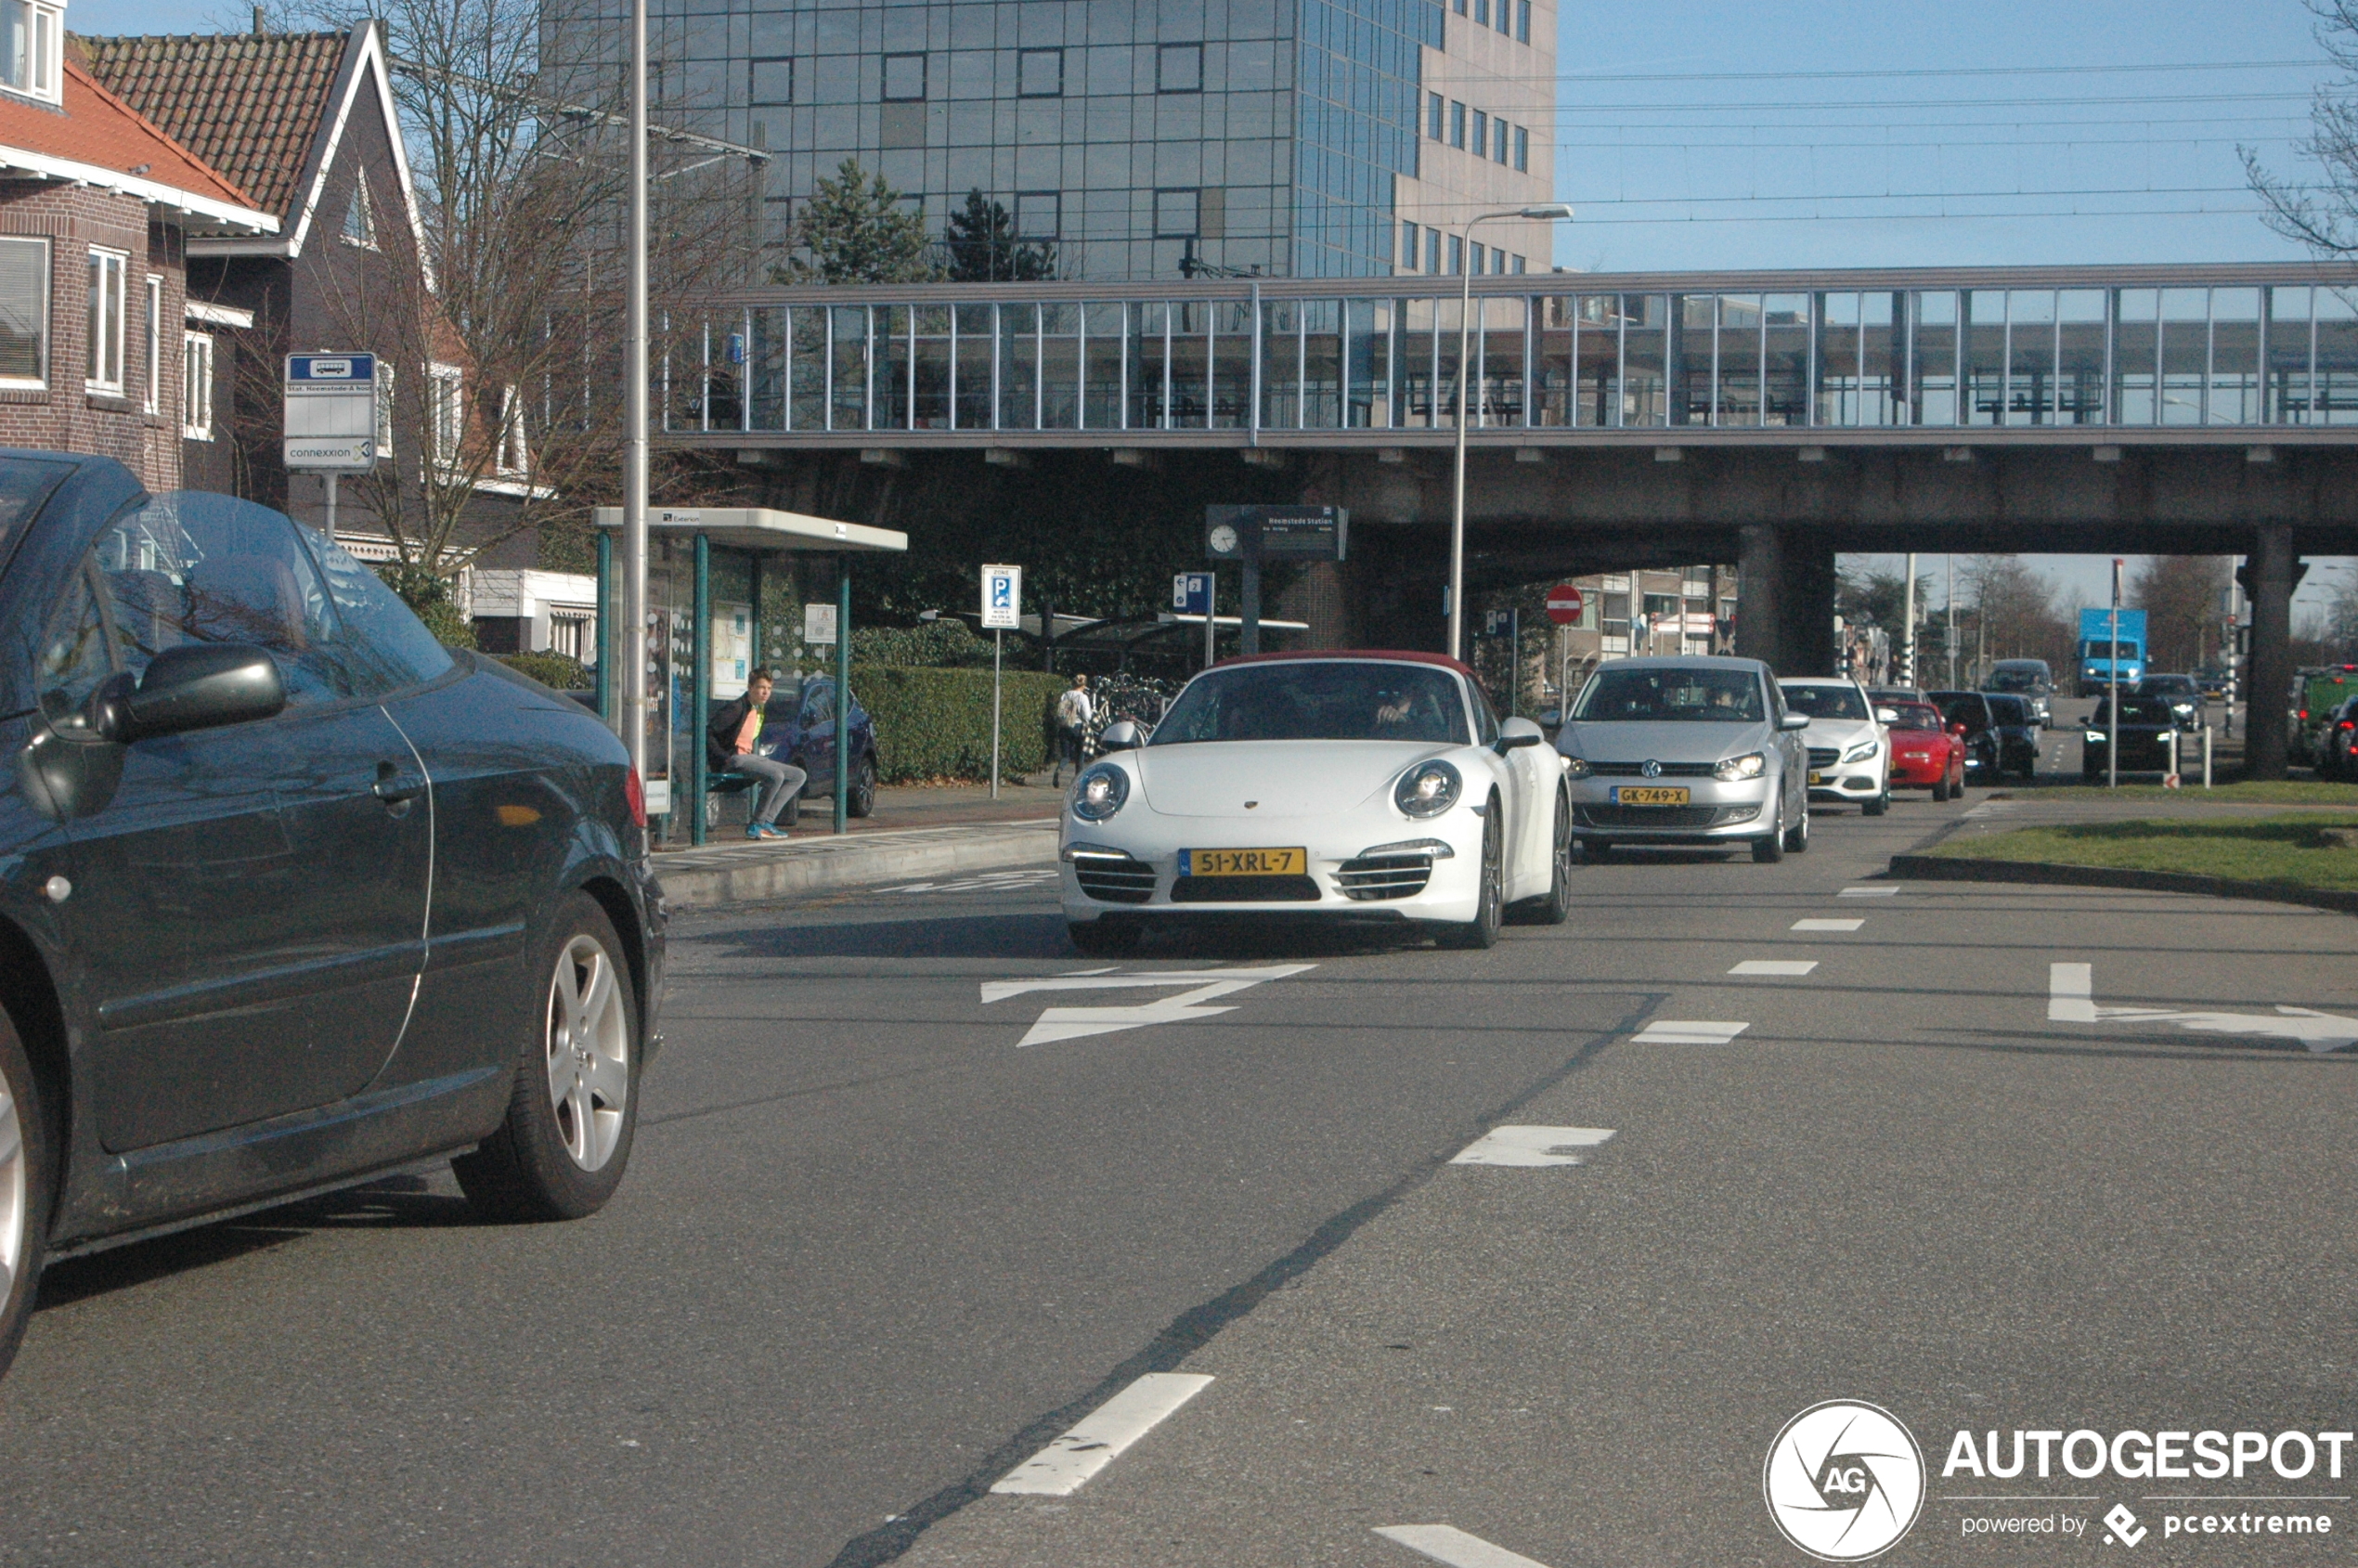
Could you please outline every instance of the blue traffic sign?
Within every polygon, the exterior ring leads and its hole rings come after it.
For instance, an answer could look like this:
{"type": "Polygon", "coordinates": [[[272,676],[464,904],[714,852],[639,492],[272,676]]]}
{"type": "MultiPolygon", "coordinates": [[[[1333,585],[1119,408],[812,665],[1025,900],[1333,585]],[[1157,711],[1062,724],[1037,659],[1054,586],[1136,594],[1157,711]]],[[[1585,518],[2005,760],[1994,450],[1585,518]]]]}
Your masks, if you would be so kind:
{"type": "Polygon", "coordinates": [[[1192,616],[1206,616],[1211,614],[1214,577],[1211,572],[1187,572],[1175,575],[1173,579],[1172,608],[1175,613],[1192,616]]]}

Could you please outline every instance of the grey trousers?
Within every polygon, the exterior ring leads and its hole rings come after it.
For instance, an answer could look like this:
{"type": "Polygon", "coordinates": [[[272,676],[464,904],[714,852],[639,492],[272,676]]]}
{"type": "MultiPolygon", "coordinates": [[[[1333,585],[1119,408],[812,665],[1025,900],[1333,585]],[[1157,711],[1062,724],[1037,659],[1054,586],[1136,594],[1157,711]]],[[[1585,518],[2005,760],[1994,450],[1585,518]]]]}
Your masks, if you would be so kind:
{"type": "Polygon", "coordinates": [[[793,808],[809,778],[804,769],[756,755],[741,755],[733,758],[731,771],[759,781],[750,820],[754,823],[774,823],[782,810],[789,810],[788,823],[794,821],[793,808]]]}

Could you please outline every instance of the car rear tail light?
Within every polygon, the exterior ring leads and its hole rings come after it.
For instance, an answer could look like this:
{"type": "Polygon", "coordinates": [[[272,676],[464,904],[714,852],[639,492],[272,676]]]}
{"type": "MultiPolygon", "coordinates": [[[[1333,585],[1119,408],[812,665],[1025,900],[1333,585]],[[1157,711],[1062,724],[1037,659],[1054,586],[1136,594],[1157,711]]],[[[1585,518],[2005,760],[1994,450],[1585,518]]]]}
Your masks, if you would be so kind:
{"type": "Polygon", "coordinates": [[[648,826],[643,785],[636,766],[628,766],[626,770],[625,791],[627,805],[634,825],[642,830],[648,826]]]}

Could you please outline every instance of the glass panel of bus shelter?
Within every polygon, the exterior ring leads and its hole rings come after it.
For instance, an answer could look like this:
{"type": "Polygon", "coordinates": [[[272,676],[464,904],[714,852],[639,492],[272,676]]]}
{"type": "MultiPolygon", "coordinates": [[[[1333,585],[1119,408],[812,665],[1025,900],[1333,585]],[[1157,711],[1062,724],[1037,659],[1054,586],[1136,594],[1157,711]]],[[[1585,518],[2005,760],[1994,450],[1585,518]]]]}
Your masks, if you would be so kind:
{"type": "Polygon", "coordinates": [[[999,427],[1004,430],[1032,430],[1039,427],[1038,394],[1039,388],[1038,306],[1031,305],[1003,305],[999,307],[1000,406],[999,427]]]}
{"type": "Polygon", "coordinates": [[[1905,328],[1908,296],[1902,293],[1865,292],[1859,296],[1859,352],[1858,422],[1864,427],[1906,423],[1909,406],[1905,382],[1905,328]]]}
{"type": "Polygon", "coordinates": [[[1809,422],[1810,295],[1798,293],[1766,295],[1762,304],[1762,423],[1773,426],[1804,426],[1809,422]]]}
{"type": "Polygon", "coordinates": [[[949,429],[951,424],[951,307],[944,305],[915,306],[911,313],[913,339],[913,426],[920,429],[949,429]]]}
{"type": "Polygon", "coordinates": [[[1170,308],[1170,386],[1172,428],[1205,429],[1210,423],[1211,331],[1213,314],[1210,302],[1175,302],[1170,308]]]}
{"type": "Polygon", "coordinates": [[[1455,427],[1461,392],[1466,398],[1471,422],[1472,388],[1460,386],[1458,378],[1459,341],[1464,321],[1459,296],[1450,295],[1434,300],[1434,360],[1432,423],[1437,427],[1455,427]]]}
{"type": "Polygon", "coordinates": [[[909,306],[898,305],[872,308],[872,356],[875,367],[870,419],[872,429],[907,429],[911,405],[912,314],[909,306]]]}
{"type": "Polygon", "coordinates": [[[2202,423],[2209,356],[2209,289],[2162,290],[2160,297],[2160,422],[2168,426],[2202,423]]]}
{"type": "Polygon", "coordinates": [[[2003,421],[2006,384],[2005,330],[2006,296],[2004,291],[1966,291],[1963,300],[1964,318],[1962,327],[1965,422],[1971,425],[1992,425],[2003,421]]]}
{"type": "Polygon", "coordinates": [[[1389,301],[1355,299],[1342,302],[1345,403],[1344,422],[1347,428],[1382,428],[1391,425],[1390,368],[1393,308],[1389,301]]]}
{"type": "Polygon", "coordinates": [[[1616,294],[1576,295],[1573,300],[1575,334],[1571,345],[1574,355],[1573,420],[1581,427],[1608,428],[1618,424],[1621,393],[1620,357],[1623,296],[1616,294]]]}
{"type": "Polygon", "coordinates": [[[1431,428],[1437,424],[1434,404],[1436,395],[1435,348],[1436,301],[1430,297],[1404,299],[1396,303],[1395,425],[1402,428],[1431,428]]]}
{"type": "Polygon", "coordinates": [[[1271,300],[1263,303],[1260,424],[1269,429],[1294,429],[1300,427],[1301,355],[1300,329],[1302,317],[1301,301],[1271,300]]]}
{"type": "Polygon", "coordinates": [[[1128,429],[1163,429],[1168,405],[1167,330],[1170,307],[1160,302],[1142,302],[1128,305],[1128,429]]]}
{"type": "Polygon", "coordinates": [[[1303,301],[1302,378],[1302,427],[1331,430],[1341,425],[1341,302],[1335,300],[1303,301]]]}
{"type": "Polygon", "coordinates": [[[827,424],[828,321],[825,308],[806,306],[788,309],[790,382],[789,429],[823,430],[827,424]]]}
{"type": "Polygon", "coordinates": [[[1561,427],[1571,423],[1575,301],[1566,296],[1539,296],[1533,333],[1530,398],[1534,424],[1561,427]]]}
{"type": "Polygon", "coordinates": [[[1705,425],[1712,423],[1715,321],[1717,297],[1709,294],[1670,295],[1676,338],[1669,407],[1670,423],[1705,425]]]}
{"type": "Polygon", "coordinates": [[[752,393],[749,419],[751,430],[778,431],[784,429],[787,369],[784,307],[758,307],[749,312],[750,330],[747,356],[752,393]]]}
{"type": "Polygon", "coordinates": [[[2321,286],[2315,289],[2313,305],[2314,318],[2313,404],[2313,423],[2358,424],[2358,290],[2321,286]]]}
{"type": "Polygon", "coordinates": [[[2113,360],[2113,416],[2116,422],[2126,425],[2149,425],[2157,421],[2158,408],[2157,393],[2159,342],[2157,320],[2158,292],[2154,290],[2122,290],[2115,292],[2115,317],[2113,360]]]}
{"type": "Polygon", "coordinates": [[[1082,308],[1074,304],[1049,304],[1041,305],[1041,427],[1044,429],[1071,429],[1079,427],[1082,308]]]}
{"type": "Polygon", "coordinates": [[[702,395],[701,324],[689,328],[685,332],[675,330],[667,317],[656,321],[650,346],[650,374],[654,379],[651,390],[659,427],[667,432],[699,429],[702,395]]]}
{"type": "Polygon", "coordinates": [[[1526,297],[1518,295],[1477,300],[1476,328],[1483,344],[1479,362],[1481,409],[1474,427],[1510,428],[1524,424],[1526,297]]]}
{"type": "Polygon", "coordinates": [[[2311,356],[2311,287],[2283,286],[2267,290],[2266,358],[2263,421],[2277,424],[2311,423],[2310,369],[2311,356]]]}
{"type": "Polygon", "coordinates": [[[991,352],[994,323],[991,305],[961,305],[954,307],[953,401],[954,426],[959,429],[986,430],[992,426],[991,352]]]}
{"type": "Polygon", "coordinates": [[[2019,290],[2010,292],[2008,303],[2007,372],[2004,421],[2007,425],[2042,425],[2055,423],[2055,305],[2054,290],[2019,290]]]}
{"type": "Polygon", "coordinates": [[[836,430],[854,431],[867,429],[868,379],[868,307],[860,306],[837,306],[831,310],[830,363],[830,425],[836,430]]]}
{"type": "Polygon", "coordinates": [[[2105,423],[2105,293],[2098,290],[2066,290],[2058,292],[2056,303],[2057,334],[2056,389],[2054,416],[2057,423],[2082,425],[2105,423]]]}
{"type": "Polygon", "coordinates": [[[1729,427],[1756,427],[1761,421],[1761,335],[1762,322],[1761,295],[1722,295],[1718,296],[1717,382],[1714,423],[1729,427]]]}
{"type": "Polygon", "coordinates": [[[1125,306],[1112,303],[1095,303],[1082,306],[1084,335],[1083,360],[1083,424],[1089,429],[1121,429],[1123,405],[1124,333],[1125,306]]]}
{"type": "Polygon", "coordinates": [[[1847,292],[1819,294],[1816,298],[1817,376],[1815,421],[1820,426],[1853,427],[1860,423],[1859,314],[1860,295],[1847,292]]]}
{"type": "Polygon", "coordinates": [[[2259,328],[2260,291],[2255,288],[2216,288],[2211,292],[2210,370],[2206,408],[2206,422],[2216,424],[2248,424],[2260,422],[2259,328]]]}
{"type": "Polygon", "coordinates": [[[1910,400],[1916,425],[1943,426],[1958,423],[1957,373],[1958,325],[1958,293],[1950,291],[1933,291],[1910,294],[1913,315],[1909,345],[1910,400]]]}
{"type": "Polygon", "coordinates": [[[1251,413],[1252,374],[1252,310],[1250,301],[1212,303],[1211,310],[1211,422],[1214,428],[1242,428],[1249,423],[1251,413]]]}
{"type": "Polygon", "coordinates": [[[1618,424],[1628,427],[1661,427],[1668,421],[1667,356],[1671,295],[1625,294],[1621,296],[1620,331],[1622,354],[1618,424]]]}

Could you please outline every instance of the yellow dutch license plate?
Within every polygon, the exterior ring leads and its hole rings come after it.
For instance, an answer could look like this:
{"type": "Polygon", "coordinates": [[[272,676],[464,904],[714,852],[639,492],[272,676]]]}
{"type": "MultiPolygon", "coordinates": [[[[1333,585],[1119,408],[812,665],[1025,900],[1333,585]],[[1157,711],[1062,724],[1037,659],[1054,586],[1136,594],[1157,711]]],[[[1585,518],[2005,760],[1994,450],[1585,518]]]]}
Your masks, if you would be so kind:
{"type": "Polygon", "coordinates": [[[1626,806],[1684,806],[1690,803],[1691,792],[1686,787],[1652,786],[1615,786],[1612,793],[1612,804],[1626,806]]]}
{"type": "Polygon", "coordinates": [[[1180,873],[1184,876],[1301,875],[1306,874],[1306,849],[1301,848],[1237,849],[1196,849],[1182,852],[1180,873]]]}

